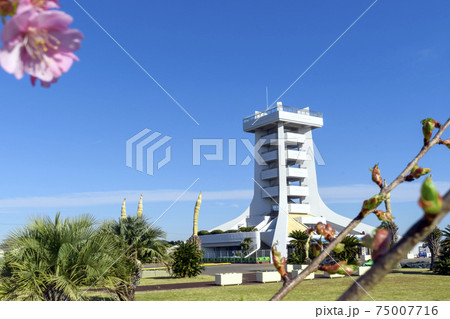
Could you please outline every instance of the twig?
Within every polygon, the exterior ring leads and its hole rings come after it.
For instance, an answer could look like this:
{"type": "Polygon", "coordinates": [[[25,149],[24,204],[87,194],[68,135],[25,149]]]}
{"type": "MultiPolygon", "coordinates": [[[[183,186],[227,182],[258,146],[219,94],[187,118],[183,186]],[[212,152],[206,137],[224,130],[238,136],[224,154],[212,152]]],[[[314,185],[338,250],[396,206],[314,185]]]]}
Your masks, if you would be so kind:
{"type": "Polygon", "coordinates": [[[316,257],[310,265],[306,268],[295,278],[289,281],[284,283],[282,287],[270,300],[273,301],[279,301],[284,297],[310,274],[316,271],[321,263],[331,252],[336,246],[339,243],[361,222],[364,217],[363,213],[359,213],[357,217],[351,221],[349,225],[316,257]]]}
{"type": "Polygon", "coordinates": [[[450,117],[441,127],[434,137],[430,140],[428,144],[423,146],[421,150],[415,158],[410,162],[399,176],[388,186],[383,189],[379,194],[387,194],[404,181],[406,176],[408,175],[411,170],[418,162],[428,151],[431,147],[438,143],[440,138],[445,130],[450,126],[450,117]]]}
{"type": "Polygon", "coordinates": [[[353,301],[360,300],[366,292],[373,288],[378,283],[404,258],[407,253],[413,249],[418,242],[424,239],[427,235],[431,233],[438,224],[445,216],[450,209],[450,190],[444,197],[444,205],[442,210],[435,217],[432,221],[424,217],[423,217],[411,227],[402,239],[383,256],[375,262],[369,271],[368,271],[353,284],[338,300],[343,301],[353,301]]]}
{"type": "MultiPolygon", "coordinates": [[[[374,211],[374,209],[368,213],[363,214],[360,212],[334,240],[314,259],[312,263],[295,278],[283,284],[282,288],[269,300],[274,301],[279,301],[283,298],[309,275],[317,270],[320,264],[332,251],[352,230],[358,226],[365,217],[374,211]]],[[[450,117],[441,127],[434,137],[430,140],[428,144],[423,146],[419,153],[416,156],[390,185],[381,189],[380,194],[386,194],[392,191],[396,187],[403,182],[411,170],[426,153],[438,142],[440,137],[443,133],[450,125],[450,117]]]]}

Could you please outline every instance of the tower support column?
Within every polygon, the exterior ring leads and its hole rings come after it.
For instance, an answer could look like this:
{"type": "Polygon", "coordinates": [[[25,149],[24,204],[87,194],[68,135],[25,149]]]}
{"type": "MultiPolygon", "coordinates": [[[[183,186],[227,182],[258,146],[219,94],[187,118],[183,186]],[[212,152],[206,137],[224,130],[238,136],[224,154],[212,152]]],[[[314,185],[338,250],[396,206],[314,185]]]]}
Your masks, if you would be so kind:
{"type": "Polygon", "coordinates": [[[288,210],[287,193],[286,159],[285,134],[283,122],[277,122],[277,127],[278,160],[278,198],[274,198],[272,199],[278,203],[278,216],[277,218],[273,242],[277,245],[277,250],[281,253],[282,257],[287,257],[288,222],[289,214],[288,210]]]}

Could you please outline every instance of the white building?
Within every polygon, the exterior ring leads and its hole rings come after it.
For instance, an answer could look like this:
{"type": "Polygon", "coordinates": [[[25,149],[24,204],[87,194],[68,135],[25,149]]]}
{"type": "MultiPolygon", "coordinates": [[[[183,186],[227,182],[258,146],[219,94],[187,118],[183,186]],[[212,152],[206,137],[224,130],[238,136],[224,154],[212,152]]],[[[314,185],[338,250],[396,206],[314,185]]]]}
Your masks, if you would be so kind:
{"type": "MultiPolygon", "coordinates": [[[[303,109],[284,106],[278,101],[277,106],[244,118],[243,123],[243,131],[255,134],[254,195],[251,204],[240,216],[215,228],[223,231],[236,230],[242,227],[256,227],[257,231],[219,234],[201,236],[202,247],[206,252],[206,257],[231,257],[235,251],[240,249],[240,244],[244,238],[251,238],[253,243],[252,252],[260,250],[268,250],[275,242],[282,256],[287,256],[288,234],[294,230],[304,230],[320,221],[332,224],[338,233],[352,220],[337,214],[327,207],[320,197],[317,183],[312,130],[323,127],[323,118],[322,113],[310,111],[308,107],[303,109]]],[[[359,235],[370,233],[375,228],[365,224],[361,224],[355,228],[353,234],[359,235]]]]}

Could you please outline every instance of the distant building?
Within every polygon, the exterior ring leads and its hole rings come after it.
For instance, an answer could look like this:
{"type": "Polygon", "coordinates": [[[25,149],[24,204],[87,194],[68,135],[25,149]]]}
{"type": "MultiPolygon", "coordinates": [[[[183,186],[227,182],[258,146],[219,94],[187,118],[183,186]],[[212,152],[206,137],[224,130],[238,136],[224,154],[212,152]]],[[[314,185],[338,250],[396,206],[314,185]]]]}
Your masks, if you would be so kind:
{"type": "MultiPolygon", "coordinates": [[[[243,119],[243,131],[255,134],[254,193],[252,202],[242,215],[214,228],[214,230],[237,230],[242,227],[255,227],[257,231],[219,234],[201,236],[202,246],[206,253],[205,258],[226,257],[233,257],[240,249],[240,243],[246,238],[251,238],[253,246],[249,255],[259,253],[259,256],[267,256],[268,251],[273,244],[277,243],[277,248],[283,256],[287,256],[287,252],[290,232],[294,230],[304,230],[320,221],[332,224],[338,233],[350,223],[350,219],[337,214],[327,207],[318,194],[312,130],[323,127],[323,118],[322,113],[310,111],[308,107],[302,109],[285,106],[279,101],[276,106],[247,117],[243,119]]],[[[370,233],[376,228],[362,223],[354,229],[353,234],[360,235],[370,233]]]]}

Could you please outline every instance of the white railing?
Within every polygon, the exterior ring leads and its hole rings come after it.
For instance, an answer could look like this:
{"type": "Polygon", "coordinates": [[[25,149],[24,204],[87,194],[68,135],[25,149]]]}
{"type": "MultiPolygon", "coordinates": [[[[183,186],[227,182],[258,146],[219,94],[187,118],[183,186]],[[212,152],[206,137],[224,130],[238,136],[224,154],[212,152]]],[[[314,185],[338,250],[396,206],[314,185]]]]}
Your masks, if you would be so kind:
{"type": "Polygon", "coordinates": [[[264,116],[274,113],[278,111],[283,111],[293,113],[310,116],[316,117],[323,118],[323,114],[320,112],[313,111],[305,109],[295,108],[297,107],[281,106],[275,106],[263,112],[259,112],[253,115],[244,118],[243,121],[245,123],[252,121],[264,116]]]}

